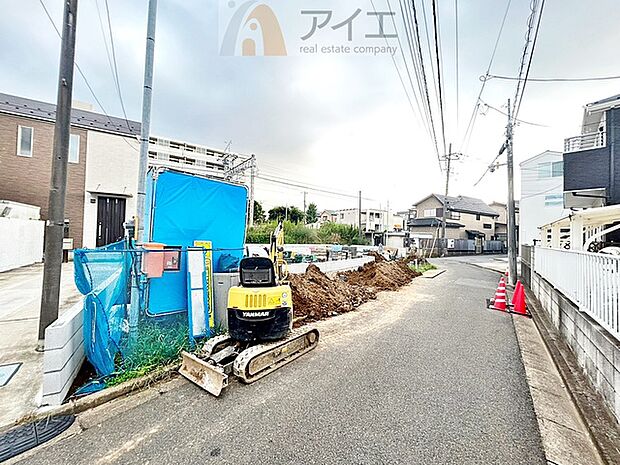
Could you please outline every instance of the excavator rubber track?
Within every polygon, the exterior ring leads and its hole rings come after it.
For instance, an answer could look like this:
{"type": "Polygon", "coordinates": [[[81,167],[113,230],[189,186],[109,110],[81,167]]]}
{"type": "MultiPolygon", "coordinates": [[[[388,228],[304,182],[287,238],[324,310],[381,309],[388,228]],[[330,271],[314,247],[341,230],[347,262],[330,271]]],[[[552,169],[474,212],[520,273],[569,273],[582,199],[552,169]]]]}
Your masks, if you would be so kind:
{"type": "Polygon", "coordinates": [[[286,339],[270,343],[265,343],[253,346],[241,352],[234,362],[233,367],[233,374],[246,384],[252,383],[271,373],[284,365],[293,361],[316,347],[319,341],[319,331],[315,328],[301,328],[291,332],[291,333],[286,339]]]}

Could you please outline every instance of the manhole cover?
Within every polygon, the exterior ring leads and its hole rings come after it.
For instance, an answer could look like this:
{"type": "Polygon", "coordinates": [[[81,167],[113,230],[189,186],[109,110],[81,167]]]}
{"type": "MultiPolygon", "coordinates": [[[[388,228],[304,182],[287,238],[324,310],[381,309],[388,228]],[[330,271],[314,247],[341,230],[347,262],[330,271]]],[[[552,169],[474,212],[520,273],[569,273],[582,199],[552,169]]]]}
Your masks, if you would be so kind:
{"type": "Polygon", "coordinates": [[[23,363],[11,363],[13,364],[0,365],[0,388],[8,384],[8,383],[23,363]]]}
{"type": "Polygon", "coordinates": [[[75,417],[71,416],[59,416],[16,427],[0,435],[0,462],[7,460],[52,439],[69,428],[74,421],[75,417]]]}

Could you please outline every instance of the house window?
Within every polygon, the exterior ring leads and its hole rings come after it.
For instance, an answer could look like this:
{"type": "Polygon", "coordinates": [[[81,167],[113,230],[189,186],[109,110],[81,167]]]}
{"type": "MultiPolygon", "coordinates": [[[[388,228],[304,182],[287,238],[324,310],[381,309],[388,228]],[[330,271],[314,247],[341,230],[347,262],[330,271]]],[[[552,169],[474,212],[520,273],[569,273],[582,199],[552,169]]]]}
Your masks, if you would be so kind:
{"type": "Polygon", "coordinates": [[[436,215],[436,209],[425,209],[424,212],[424,217],[435,217],[436,215]]]}
{"type": "Polygon", "coordinates": [[[32,157],[33,153],[33,133],[34,131],[32,127],[18,126],[17,149],[17,155],[25,157],[32,157]]]}
{"type": "Polygon", "coordinates": [[[344,213],[341,213],[340,215],[340,219],[344,219],[344,213]]]}
{"type": "Polygon", "coordinates": [[[492,229],[492,224],[486,223],[484,223],[483,226],[484,229],[492,229]]]}
{"type": "Polygon", "coordinates": [[[545,195],[545,206],[562,206],[563,204],[563,195],[561,194],[553,194],[549,195],[545,195]]]}
{"type": "Polygon", "coordinates": [[[69,163],[79,163],[79,154],[80,136],[75,134],[71,134],[70,136],[69,155],[68,159],[69,163]]]}
{"type": "Polygon", "coordinates": [[[481,219],[481,215],[480,214],[476,214],[476,220],[479,221],[481,219]]]}
{"type": "Polygon", "coordinates": [[[450,219],[455,220],[459,220],[461,219],[461,215],[460,212],[450,211],[450,219]]]}
{"type": "Polygon", "coordinates": [[[541,179],[552,177],[559,177],[563,176],[563,161],[558,161],[556,162],[547,162],[538,164],[537,168],[538,174],[538,178],[541,179]]]}

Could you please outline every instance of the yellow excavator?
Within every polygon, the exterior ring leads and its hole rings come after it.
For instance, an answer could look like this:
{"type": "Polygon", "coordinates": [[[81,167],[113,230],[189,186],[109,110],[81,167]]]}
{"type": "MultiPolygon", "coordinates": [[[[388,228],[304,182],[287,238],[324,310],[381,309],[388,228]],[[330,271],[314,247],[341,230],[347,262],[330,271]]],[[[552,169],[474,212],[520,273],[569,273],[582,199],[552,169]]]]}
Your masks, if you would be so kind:
{"type": "Polygon", "coordinates": [[[232,374],[248,385],[315,348],[319,340],[319,331],[314,328],[303,328],[293,331],[293,314],[292,291],[287,281],[286,264],[284,258],[284,230],[281,222],[271,235],[269,257],[244,257],[240,262],[239,271],[240,285],[229,289],[227,310],[228,322],[228,334],[209,339],[198,354],[184,352],[180,374],[217,397],[227,385],[232,374]]]}

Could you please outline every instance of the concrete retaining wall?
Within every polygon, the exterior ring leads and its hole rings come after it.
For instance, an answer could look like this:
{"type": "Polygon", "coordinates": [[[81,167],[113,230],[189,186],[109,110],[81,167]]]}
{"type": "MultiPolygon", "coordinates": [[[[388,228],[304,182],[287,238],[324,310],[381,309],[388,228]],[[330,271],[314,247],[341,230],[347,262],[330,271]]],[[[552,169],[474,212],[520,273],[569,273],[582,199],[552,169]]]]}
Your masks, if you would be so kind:
{"type": "MultiPolygon", "coordinates": [[[[374,257],[368,256],[363,256],[363,257],[352,259],[321,262],[314,263],[321,271],[325,273],[355,269],[366,263],[374,261],[374,257]]],[[[294,264],[289,264],[288,269],[290,273],[299,274],[304,273],[310,263],[296,263],[294,264]]]]}
{"type": "Polygon", "coordinates": [[[30,265],[42,261],[43,251],[44,227],[44,221],[0,217],[0,272],[6,271],[20,267],[30,265]]]}
{"type": "Polygon", "coordinates": [[[70,309],[62,314],[60,318],[46,329],[45,342],[45,350],[43,358],[43,390],[42,405],[60,405],[64,400],[85,358],[83,332],[83,303],[82,299],[70,309]]]}
{"type": "Polygon", "coordinates": [[[579,311],[578,307],[543,278],[535,272],[531,272],[531,288],[543,308],[548,314],[555,327],[574,353],[580,366],[616,417],[620,422],[620,342],[614,339],[609,333],[586,314],[579,311]]]}

